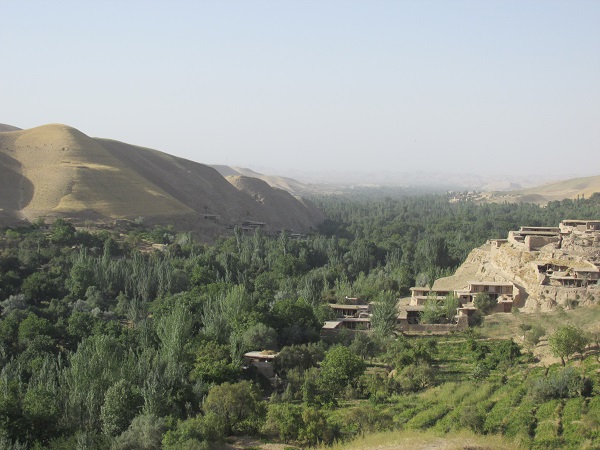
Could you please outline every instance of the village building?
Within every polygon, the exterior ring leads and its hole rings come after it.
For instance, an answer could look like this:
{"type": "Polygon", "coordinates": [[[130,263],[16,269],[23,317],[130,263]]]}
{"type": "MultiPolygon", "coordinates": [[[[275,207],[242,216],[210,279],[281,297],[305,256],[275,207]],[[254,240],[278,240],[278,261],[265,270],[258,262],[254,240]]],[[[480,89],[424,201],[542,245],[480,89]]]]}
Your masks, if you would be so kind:
{"type": "MultiPolygon", "coordinates": [[[[492,312],[509,313],[536,292],[535,287],[543,287],[546,298],[555,299],[563,288],[570,288],[564,295],[574,295],[573,289],[585,289],[589,287],[594,291],[600,283],[600,220],[563,220],[558,227],[523,226],[517,231],[510,231],[507,239],[490,239],[476,254],[477,266],[470,262],[472,269],[467,270],[473,277],[469,282],[464,270],[454,281],[452,276],[437,280],[432,287],[415,286],[410,288],[411,298],[399,299],[397,322],[399,331],[409,333],[441,333],[466,328],[478,309],[473,305],[478,295],[485,294],[497,303],[492,312]],[[422,324],[421,316],[428,301],[444,302],[449,295],[455,296],[459,304],[453,320],[445,324],[422,324]],[[514,257],[520,254],[527,254],[529,270],[533,270],[533,277],[526,275],[526,280],[515,278],[515,282],[509,281],[513,266],[509,266],[506,271],[500,272],[495,264],[514,263],[514,257]],[[484,270],[472,270],[478,268],[483,269],[481,261],[489,261],[490,256],[495,265],[488,264],[484,270]]],[[[333,303],[329,305],[337,317],[333,320],[327,321],[323,327],[323,334],[345,329],[369,331],[373,305],[366,305],[358,298],[346,297],[342,303],[333,303]]]]}
{"type": "Polygon", "coordinates": [[[342,329],[347,329],[355,331],[363,331],[370,330],[371,326],[371,319],[373,303],[365,304],[359,297],[349,297],[345,296],[344,303],[339,304],[330,302],[329,306],[336,315],[336,319],[326,321],[322,329],[322,335],[326,336],[342,329]]]}
{"type": "Polygon", "coordinates": [[[261,351],[252,351],[244,354],[244,365],[247,367],[255,367],[258,373],[259,373],[270,379],[275,377],[274,367],[273,365],[276,358],[278,357],[279,353],[271,350],[265,350],[261,351]]]}
{"type": "Polygon", "coordinates": [[[517,231],[511,231],[509,232],[507,241],[518,246],[523,246],[528,251],[537,250],[540,248],[549,244],[560,243],[561,239],[561,231],[559,227],[537,227],[523,226],[517,231]]]}
{"type": "Polygon", "coordinates": [[[329,304],[329,307],[335,312],[338,317],[343,318],[366,318],[370,317],[371,311],[371,305],[333,304],[329,304]]]}
{"type": "Polygon", "coordinates": [[[431,288],[427,287],[410,287],[411,294],[410,305],[416,306],[419,305],[423,305],[426,301],[431,299],[438,300],[443,300],[453,291],[449,290],[435,290],[431,288]]]}
{"type": "Polygon", "coordinates": [[[560,224],[559,228],[561,233],[567,234],[572,233],[592,233],[600,231],[600,220],[563,220],[560,224]]]}
{"type": "Polygon", "coordinates": [[[510,282],[477,281],[471,281],[465,288],[456,290],[455,294],[461,304],[472,303],[478,294],[486,294],[493,300],[511,302],[518,300],[519,291],[515,284],[510,282]]]}

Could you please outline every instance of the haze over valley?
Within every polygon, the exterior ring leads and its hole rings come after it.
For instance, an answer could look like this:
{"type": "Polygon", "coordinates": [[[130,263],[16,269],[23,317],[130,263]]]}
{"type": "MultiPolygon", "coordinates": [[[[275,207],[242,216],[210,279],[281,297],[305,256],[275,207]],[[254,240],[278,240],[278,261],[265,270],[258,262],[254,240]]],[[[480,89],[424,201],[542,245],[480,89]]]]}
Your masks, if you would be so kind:
{"type": "Polygon", "coordinates": [[[600,6],[599,0],[330,0],[124,1],[27,0],[2,3],[0,95],[0,354],[0,450],[276,450],[587,449],[600,448],[600,6]]]}

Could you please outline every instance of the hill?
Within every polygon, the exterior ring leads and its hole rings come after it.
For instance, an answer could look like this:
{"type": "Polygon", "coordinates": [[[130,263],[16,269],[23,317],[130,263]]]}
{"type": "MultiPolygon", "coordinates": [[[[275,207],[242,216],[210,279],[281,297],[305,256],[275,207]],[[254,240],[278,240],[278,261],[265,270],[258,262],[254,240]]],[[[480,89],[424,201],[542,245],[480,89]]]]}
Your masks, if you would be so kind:
{"type": "Polygon", "coordinates": [[[269,222],[278,220],[279,216],[283,215],[295,223],[302,224],[304,228],[309,227],[311,223],[321,223],[324,219],[324,215],[313,203],[305,199],[297,200],[286,190],[271,187],[264,181],[260,179],[244,176],[229,176],[225,178],[239,190],[248,194],[257,202],[266,206],[269,212],[274,212],[277,216],[266,218],[269,222]]]}
{"type": "Polygon", "coordinates": [[[14,131],[18,131],[21,130],[20,128],[13,126],[5,124],[1,124],[0,122],[0,132],[14,131]]]}
{"type": "Polygon", "coordinates": [[[319,189],[313,186],[305,184],[292,178],[271,175],[267,175],[256,172],[251,169],[234,166],[220,165],[212,165],[219,173],[225,177],[234,176],[241,176],[259,179],[265,182],[271,187],[284,190],[295,196],[300,196],[315,192],[319,189]]]}
{"type": "Polygon", "coordinates": [[[527,203],[546,204],[551,201],[570,199],[576,199],[581,196],[588,198],[595,192],[600,192],[600,175],[596,176],[570,179],[552,183],[530,188],[505,192],[493,192],[483,195],[484,201],[493,202],[527,203]]]}
{"type": "Polygon", "coordinates": [[[216,235],[226,228],[248,220],[266,222],[265,228],[271,232],[285,228],[305,232],[319,223],[313,211],[309,210],[299,199],[289,196],[275,207],[295,211],[293,218],[255,200],[245,192],[234,187],[213,168],[158,151],[108,139],[92,138],[69,126],[53,124],[26,130],[0,132],[0,209],[4,216],[4,223],[19,220],[32,220],[40,216],[99,221],[144,217],[148,223],[172,224],[179,228],[199,231],[208,238],[216,235]]]}

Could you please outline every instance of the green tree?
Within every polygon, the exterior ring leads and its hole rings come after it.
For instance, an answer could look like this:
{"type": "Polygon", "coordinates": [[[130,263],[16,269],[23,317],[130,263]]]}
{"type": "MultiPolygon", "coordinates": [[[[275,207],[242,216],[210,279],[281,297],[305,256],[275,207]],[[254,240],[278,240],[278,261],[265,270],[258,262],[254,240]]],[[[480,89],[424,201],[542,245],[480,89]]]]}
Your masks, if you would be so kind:
{"type": "Polygon", "coordinates": [[[37,335],[54,336],[55,332],[54,326],[46,319],[39,317],[35,314],[30,312],[26,318],[19,325],[18,333],[19,343],[26,344],[34,339],[37,335]]]}
{"type": "Polygon", "coordinates": [[[38,304],[43,301],[48,301],[59,296],[61,292],[56,279],[46,272],[40,271],[34,273],[25,279],[21,287],[21,291],[30,302],[34,304],[38,304]]]}
{"type": "Polygon", "coordinates": [[[365,371],[365,363],[360,357],[352,352],[349,348],[341,346],[336,346],[326,352],[324,360],[321,363],[320,381],[323,388],[337,396],[346,386],[355,384],[358,379],[365,371]]]}
{"type": "Polygon", "coordinates": [[[217,386],[212,387],[203,403],[202,408],[205,413],[213,413],[223,424],[226,433],[243,433],[254,434],[259,430],[264,413],[264,406],[260,399],[260,394],[251,382],[245,380],[232,384],[227,382],[217,386]]]}
{"type": "Polygon", "coordinates": [[[288,403],[273,403],[269,404],[265,423],[262,430],[265,433],[278,435],[280,439],[286,443],[290,441],[298,438],[298,434],[302,424],[302,411],[300,406],[288,403]]]}
{"type": "Polygon", "coordinates": [[[32,441],[38,441],[42,443],[48,443],[49,439],[60,432],[58,425],[61,414],[60,403],[55,390],[46,386],[36,385],[28,388],[23,400],[23,412],[24,418],[29,428],[29,436],[32,441]]]}
{"type": "Polygon", "coordinates": [[[558,328],[549,338],[549,344],[554,356],[560,357],[562,365],[565,366],[565,358],[568,360],[574,353],[583,353],[584,350],[588,342],[584,331],[580,328],[573,325],[565,325],[558,328]]]}
{"type": "Polygon", "coordinates": [[[319,408],[313,407],[306,407],[302,414],[302,426],[299,433],[299,439],[309,445],[313,446],[321,442],[328,444],[332,443],[339,433],[339,430],[328,421],[326,416],[319,408]]]}
{"type": "Polygon", "coordinates": [[[160,450],[162,447],[162,437],[167,428],[165,419],[161,417],[160,418],[152,415],[141,415],[134,418],[129,428],[115,439],[113,448],[117,450],[160,450]]]}
{"type": "Polygon", "coordinates": [[[317,340],[322,325],[317,318],[312,307],[301,299],[295,300],[286,299],[276,302],[273,306],[270,316],[270,324],[277,332],[280,342],[280,346],[299,344],[317,340]]]}
{"type": "Polygon", "coordinates": [[[190,373],[190,378],[194,381],[201,381],[205,383],[213,383],[220,384],[228,381],[231,382],[235,381],[241,373],[241,366],[236,362],[232,361],[229,346],[218,343],[214,341],[205,341],[199,345],[195,351],[196,357],[193,367],[190,373]]]}
{"type": "Polygon", "coordinates": [[[275,361],[275,365],[276,369],[284,374],[293,369],[296,369],[302,372],[312,367],[315,367],[321,361],[322,361],[325,355],[322,343],[312,343],[307,344],[287,346],[282,349],[275,361]]]}
{"type": "Polygon", "coordinates": [[[102,423],[102,429],[105,434],[112,436],[118,435],[125,431],[129,426],[141,407],[142,399],[140,395],[136,393],[131,385],[126,380],[122,379],[111,386],[106,392],[104,396],[104,403],[101,408],[100,418],[102,423]]]}
{"type": "Polygon", "coordinates": [[[426,300],[423,306],[424,308],[421,314],[420,319],[422,323],[429,324],[438,324],[443,322],[446,316],[445,311],[441,304],[435,299],[431,298],[426,300]]]}
{"type": "Polygon", "coordinates": [[[366,333],[357,333],[354,338],[350,346],[350,348],[354,353],[358,355],[364,360],[371,359],[376,355],[377,351],[377,346],[376,342],[372,339],[370,335],[366,333]]]}
{"type": "Polygon", "coordinates": [[[453,293],[449,293],[445,298],[443,302],[443,306],[442,307],[446,322],[452,322],[457,313],[457,309],[460,304],[458,299],[453,293]]]}
{"type": "Polygon", "coordinates": [[[373,308],[371,320],[371,325],[374,332],[381,336],[388,336],[395,330],[397,322],[398,316],[397,300],[393,292],[389,291],[384,291],[379,296],[373,308]]]}
{"type": "Polygon", "coordinates": [[[50,241],[56,244],[64,246],[65,245],[69,245],[73,243],[75,238],[76,231],[75,227],[71,224],[59,218],[55,220],[51,227],[50,241]]]}
{"type": "Polygon", "coordinates": [[[386,353],[383,356],[383,360],[389,365],[395,369],[399,369],[409,365],[430,364],[434,361],[434,356],[437,350],[437,342],[433,339],[422,339],[411,341],[402,335],[388,344],[386,353]]]}
{"type": "Polygon", "coordinates": [[[245,351],[260,350],[274,350],[278,349],[278,339],[277,332],[272,328],[262,323],[257,323],[246,330],[242,336],[243,346],[245,351]]]}
{"type": "Polygon", "coordinates": [[[474,306],[480,310],[484,315],[490,314],[497,304],[498,303],[497,299],[493,299],[486,293],[477,293],[473,301],[474,306]]]}
{"type": "Polygon", "coordinates": [[[4,375],[0,380],[0,437],[5,437],[12,441],[20,439],[25,441],[26,431],[23,425],[23,420],[21,402],[22,398],[20,383],[16,380],[10,380],[4,375]]]}

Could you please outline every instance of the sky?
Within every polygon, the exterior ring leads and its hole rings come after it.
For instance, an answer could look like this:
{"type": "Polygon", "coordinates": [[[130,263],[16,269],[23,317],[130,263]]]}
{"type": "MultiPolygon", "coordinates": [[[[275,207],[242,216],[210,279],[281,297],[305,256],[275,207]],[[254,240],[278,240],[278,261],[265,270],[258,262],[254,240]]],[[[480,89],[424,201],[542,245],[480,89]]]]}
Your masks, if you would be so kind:
{"type": "Polygon", "coordinates": [[[355,0],[69,1],[0,0],[2,55],[0,59],[0,122],[26,129],[49,123],[66,123],[91,136],[109,138],[157,149],[202,163],[240,166],[281,172],[424,172],[542,174],[600,175],[600,0],[417,0],[411,1],[355,0]]]}

